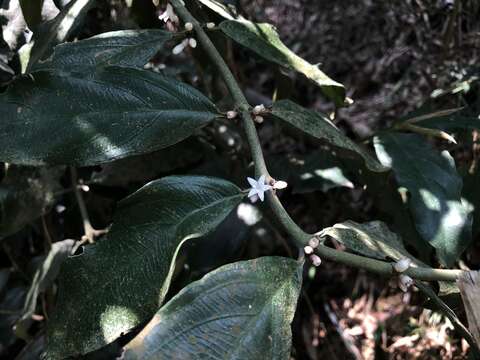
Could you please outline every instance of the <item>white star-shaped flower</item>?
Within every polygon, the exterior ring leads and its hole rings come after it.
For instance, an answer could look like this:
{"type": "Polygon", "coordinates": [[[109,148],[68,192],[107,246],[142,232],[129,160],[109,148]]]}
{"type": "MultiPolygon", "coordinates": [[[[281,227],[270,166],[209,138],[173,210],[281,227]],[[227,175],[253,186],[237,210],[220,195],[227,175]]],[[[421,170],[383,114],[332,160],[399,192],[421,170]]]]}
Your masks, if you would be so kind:
{"type": "Polygon", "coordinates": [[[267,191],[272,189],[273,188],[269,185],[265,183],[265,175],[261,175],[258,180],[252,179],[254,178],[247,177],[247,180],[251,186],[251,188],[248,194],[248,196],[251,200],[253,202],[257,201],[258,197],[261,201],[264,201],[264,193],[267,191]]]}

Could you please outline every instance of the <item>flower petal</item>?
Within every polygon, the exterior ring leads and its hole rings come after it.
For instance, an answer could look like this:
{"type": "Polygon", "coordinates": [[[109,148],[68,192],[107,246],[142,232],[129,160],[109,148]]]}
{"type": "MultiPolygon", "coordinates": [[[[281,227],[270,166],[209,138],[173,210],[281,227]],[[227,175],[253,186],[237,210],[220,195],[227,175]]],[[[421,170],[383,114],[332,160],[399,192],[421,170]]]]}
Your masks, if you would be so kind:
{"type": "Polygon", "coordinates": [[[265,183],[265,175],[261,175],[258,180],[257,182],[262,185],[266,184],[265,183]]]}
{"type": "Polygon", "coordinates": [[[257,194],[259,192],[255,189],[254,188],[250,189],[250,190],[248,194],[248,197],[251,197],[257,194]]]}
{"type": "Polygon", "coordinates": [[[250,186],[255,187],[257,183],[258,182],[254,179],[250,177],[247,177],[247,180],[250,185],[250,186]]]}

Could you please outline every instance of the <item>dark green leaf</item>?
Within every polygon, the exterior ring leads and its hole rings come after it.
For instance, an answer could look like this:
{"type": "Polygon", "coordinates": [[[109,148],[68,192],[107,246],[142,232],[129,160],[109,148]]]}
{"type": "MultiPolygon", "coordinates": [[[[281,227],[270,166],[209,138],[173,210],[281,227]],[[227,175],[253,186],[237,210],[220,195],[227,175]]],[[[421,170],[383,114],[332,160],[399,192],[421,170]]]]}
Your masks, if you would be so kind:
{"type": "Polygon", "coordinates": [[[102,163],[128,156],[151,152],[174,144],[184,139],[214,119],[217,113],[214,105],[198,91],[173,79],[149,71],[119,67],[106,67],[91,76],[84,77],[71,74],[57,74],[43,71],[18,79],[0,98],[0,105],[4,118],[0,125],[0,160],[5,162],[31,165],[54,164],[66,164],[82,166],[102,163]]]}
{"type": "Polygon", "coordinates": [[[70,72],[93,72],[96,68],[104,66],[113,65],[137,67],[142,68],[155,54],[160,49],[164,43],[173,38],[173,33],[162,30],[124,30],[105,33],[83,40],[75,42],[62,44],[55,47],[52,57],[43,62],[40,62],[33,66],[32,70],[50,70],[70,72]]]}
{"type": "Polygon", "coordinates": [[[406,188],[410,195],[409,205],[414,218],[417,230],[424,240],[428,242],[436,249],[439,260],[443,265],[451,266],[470,243],[472,225],[471,206],[461,197],[462,181],[456,170],[454,160],[447,151],[439,153],[420,136],[416,135],[396,133],[385,133],[375,138],[375,147],[377,155],[383,165],[391,167],[399,185],[406,188]]]}
{"type": "Polygon", "coordinates": [[[23,16],[30,29],[33,29],[41,20],[43,0],[19,0],[23,16]]]}
{"type": "Polygon", "coordinates": [[[229,37],[240,44],[248,48],[267,60],[287,68],[301,73],[319,86],[326,96],[335,102],[338,107],[344,105],[345,99],[345,89],[343,85],[331,79],[316,66],[309,63],[297,55],[284,45],[280,39],[276,30],[272,25],[265,23],[255,23],[245,20],[226,20],[219,25],[220,29],[229,37]]]}
{"type": "Polygon", "coordinates": [[[29,71],[35,63],[51,55],[54,46],[67,40],[72,33],[80,24],[89,9],[95,4],[96,0],[73,0],[65,6],[55,18],[39,25],[36,30],[30,43],[25,45],[21,51],[20,57],[22,64],[22,72],[29,71]]]}
{"type": "Polygon", "coordinates": [[[50,323],[48,353],[50,358],[63,358],[89,352],[106,345],[152,316],[162,303],[167,292],[174,267],[174,262],[180,246],[186,240],[202,236],[215,229],[240,201],[244,196],[235,185],[219,178],[193,177],[167,177],[150,183],[119,203],[110,232],[95,244],[85,247],[82,254],[67,259],[61,270],[59,294],[56,310],[50,323]]]}
{"type": "Polygon", "coordinates": [[[276,117],[307,133],[308,134],[322,140],[335,147],[355,154],[363,158],[367,167],[371,170],[377,172],[387,171],[389,169],[384,167],[369,154],[369,152],[342,133],[330,120],[318,113],[304,108],[291,101],[284,100],[273,103],[272,114],[276,117]]]}
{"type": "Polygon", "coordinates": [[[159,311],[147,326],[126,348],[124,359],[202,359],[210,357],[217,359],[238,359],[261,360],[267,359],[286,360],[290,358],[291,338],[291,330],[290,325],[294,315],[297,301],[301,287],[302,265],[291,259],[276,257],[265,257],[259,259],[226,265],[208,274],[201,280],[189,285],[163,307],[159,311]]]}
{"type": "Polygon", "coordinates": [[[446,116],[428,119],[419,121],[414,124],[416,125],[428,128],[448,131],[455,130],[476,130],[480,129],[480,120],[477,116],[473,116],[449,115],[451,116],[446,116]]]}
{"type": "Polygon", "coordinates": [[[54,201],[54,191],[60,187],[55,177],[60,176],[61,169],[52,169],[10,166],[3,181],[0,184],[0,239],[12,234],[16,232],[28,224],[42,215],[54,201]]]}
{"type": "Polygon", "coordinates": [[[321,231],[321,236],[329,236],[343,244],[349,249],[355,252],[366,256],[383,260],[398,260],[406,257],[416,261],[405,249],[401,240],[398,235],[390,231],[387,225],[380,221],[374,221],[361,224],[349,220],[345,222],[334,225],[321,231]]]}

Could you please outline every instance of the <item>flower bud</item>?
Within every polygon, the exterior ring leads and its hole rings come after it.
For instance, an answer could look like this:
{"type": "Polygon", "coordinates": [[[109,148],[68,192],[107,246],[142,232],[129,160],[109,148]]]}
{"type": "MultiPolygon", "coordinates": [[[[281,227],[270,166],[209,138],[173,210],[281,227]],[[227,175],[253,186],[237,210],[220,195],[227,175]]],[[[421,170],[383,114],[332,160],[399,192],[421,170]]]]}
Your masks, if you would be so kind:
{"type": "Polygon", "coordinates": [[[319,239],[316,237],[312,238],[311,238],[308,243],[310,247],[312,247],[314,249],[318,247],[319,245],[319,239]]]}
{"type": "Polygon", "coordinates": [[[318,256],[314,254],[313,253],[310,257],[310,259],[313,265],[317,267],[320,266],[321,262],[321,258],[318,256]]]}
{"type": "Polygon", "coordinates": [[[226,115],[227,117],[227,119],[233,119],[237,117],[238,113],[236,111],[230,110],[232,111],[228,111],[226,115]]]}
{"type": "Polygon", "coordinates": [[[193,24],[190,22],[186,22],[184,26],[186,31],[192,31],[193,29],[193,24]]]}
{"type": "Polygon", "coordinates": [[[189,38],[188,43],[191,48],[196,48],[197,44],[197,43],[196,39],[192,38],[189,38]]]}
{"type": "Polygon", "coordinates": [[[411,259],[407,258],[403,258],[394,263],[393,267],[396,272],[401,273],[405,271],[410,267],[411,263],[411,259]]]}
{"type": "Polygon", "coordinates": [[[407,275],[402,274],[402,275],[399,276],[399,282],[398,284],[400,288],[403,292],[407,292],[410,286],[413,285],[413,279],[407,275]]]}
{"type": "Polygon", "coordinates": [[[258,105],[256,105],[253,109],[253,113],[254,115],[258,115],[262,113],[266,110],[264,105],[262,104],[258,105]]]}
{"type": "Polygon", "coordinates": [[[255,122],[259,124],[263,123],[264,119],[262,116],[255,116],[254,119],[255,122]]]}
{"type": "Polygon", "coordinates": [[[287,188],[288,185],[287,182],[283,181],[275,181],[273,185],[273,188],[277,190],[279,190],[287,188]]]}
{"type": "Polygon", "coordinates": [[[208,22],[206,25],[206,26],[208,29],[212,29],[216,27],[214,26],[216,26],[214,22],[208,22]]]}
{"type": "Polygon", "coordinates": [[[304,247],[304,250],[305,254],[309,255],[313,254],[314,250],[312,247],[307,245],[307,246],[304,247]]]}

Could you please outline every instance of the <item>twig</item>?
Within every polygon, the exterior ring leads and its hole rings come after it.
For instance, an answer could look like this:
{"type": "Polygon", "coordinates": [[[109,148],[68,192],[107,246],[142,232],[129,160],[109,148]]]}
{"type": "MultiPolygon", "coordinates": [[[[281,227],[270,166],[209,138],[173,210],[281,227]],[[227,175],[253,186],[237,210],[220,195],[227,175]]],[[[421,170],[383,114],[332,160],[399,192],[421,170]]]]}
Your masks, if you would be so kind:
{"type": "Polygon", "coordinates": [[[70,171],[71,175],[72,188],[73,188],[82,219],[84,230],[84,234],[81,239],[82,243],[86,242],[93,243],[96,237],[106,233],[106,230],[95,230],[91,224],[86,206],[78,184],[78,177],[76,169],[77,168],[71,167],[70,171]]]}
{"type": "MultiPolygon", "coordinates": [[[[186,23],[192,23],[199,42],[203,47],[222,77],[235,103],[235,107],[241,114],[255,169],[256,176],[265,175],[268,181],[270,177],[265,162],[257,132],[250,111],[251,107],[244,95],[234,76],[201,25],[190,13],[182,0],[170,0],[178,16],[186,23]]],[[[336,250],[321,245],[317,249],[318,254],[322,257],[348,265],[364,269],[384,275],[392,275],[393,271],[391,263],[373,259],[336,250]]],[[[267,201],[277,219],[296,243],[298,247],[303,248],[314,235],[304,232],[291,218],[284,208],[276,195],[272,192],[267,192],[267,201]]],[[[424,280],[456,280],[462,270],[452,270],[434,269],[426,268],[411,268],[405,273],[413,278],[424,280]]]]}

